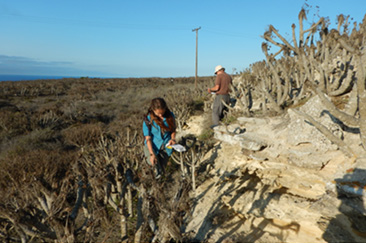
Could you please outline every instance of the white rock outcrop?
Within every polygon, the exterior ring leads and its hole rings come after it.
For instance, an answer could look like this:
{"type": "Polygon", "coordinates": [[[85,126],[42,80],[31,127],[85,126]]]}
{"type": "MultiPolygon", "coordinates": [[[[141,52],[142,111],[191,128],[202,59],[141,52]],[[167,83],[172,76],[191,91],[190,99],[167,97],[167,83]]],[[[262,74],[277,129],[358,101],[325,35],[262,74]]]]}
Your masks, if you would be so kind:
{"type": "MultiPolygon", "coordinates": [[[[186,228],[186,232],[190,232],[199,241],[215,242],[219,241],[256,242],[293,242],[366,241],[366,178],[366,159],[362,156],[348,157],[333,144],[308,121],[290,109],[284,116],[269,118],[239,118],[237,122],[227,127],[215,127],[215,138],[220,141],[216,145],[215,150],[207,154],[205,160],[214,160],[214,165],[208,173],[208,178],[196,190],[196,201],[191,213],[191,219],[186,228]]],[[[343,131],[327,112],[323,110],[318,98],[314,97],[302,107],[301,111],[309,114],[320,123],[325,126],[341,139],[349,139],[354,135],[343,131]]],[[[360,145],[354,143],[354,148],[360,145]]]]}

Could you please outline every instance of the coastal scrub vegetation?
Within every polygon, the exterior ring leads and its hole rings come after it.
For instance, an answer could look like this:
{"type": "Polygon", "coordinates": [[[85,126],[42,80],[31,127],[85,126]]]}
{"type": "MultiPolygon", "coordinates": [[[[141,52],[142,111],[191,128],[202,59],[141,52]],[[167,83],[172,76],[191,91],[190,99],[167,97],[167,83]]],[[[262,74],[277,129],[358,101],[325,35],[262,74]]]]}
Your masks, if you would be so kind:
{"type": "MultiPolygon", "coordinates": [[[[142,224],[141,214],[133,203],[143,200],[148,201],[147,191],[154,182],[149,169],[144,167],[142,131],[143,115],[146,111],[152,98],[164,97],[176,116],[179,130],[191,114],[201,109],[206,88],[213,83],[214,77],[201,77],[198,89],[194,88],[194,78],[97,79],[93,78],[7,82],[0,82],[0,165],[3,171],[0,176],[0,238],[6,241],[46,241],[55,240],[60,242],[118,240],[139,236],[141,241],[149,240],[141,232],[146,231],[146,224],[142,224]],[[139,187],[132,190],[138,180],[139,187]],[[133,231],[139,226],[139,234],[133,231]],[[122,227],[125,231],[118,231],[122,227]]],[[[144,208],[144,210],[155,214],[164,209],[154,209],[144,208]]],[[[154,200],[164,200],[158,196],[154,200]]],[[[163,190],[158,185],[156,190],[163,190]]]]}
{"type": "MultiPolygon", "coordinates": [[[[176,115],[178,130],[182,130],[190,115],[210,108],[206,88],[214,83],[214,77],[200,77],[199,87],[194,89],[194,78],[96,79],[86,77],[81,79],[50,80],[23,82],[0,82],[0,165],[3,171],[0,175],[0,240],[29,242],[44,241],[72,242],[77,241],[95,242],[100,241],[128,241],[142,242],[158,240],[162,242],[193,240],[180,232],[188,214],[191,201],[190,195],[204,178],[204,172],[196,178],[196,171],[201,171],[200,160],[208,149],[205,141],[212,136],[212,130],[205,130],[199,138],[183,138],[181,142],[190,150],[183,156],[174,155],[169,175],[160,182],[155,181],[152,171],[143,161],[142,117],[152,98],[160,96],[166,99],[169,106],[176,115]]],[[[239,116],[266,116],[282,114],[288,109],[292,109],[311,123],[331,141],[341,147],[351,155],[355,152],[314,120],[311,116],[296,109],[313,96],[318,95],[329,114],[341,123],[344,129],[351,127],[360,134],[360,143],[366,148],[366,68],[365,42],[366,18],[360,23],[352,23],[349,16],[338,15],[337,27],[332,29],[328,20],[322,17],[305,28],[307,9],[302,9],[298,16],[298,27],[293,23],[291,40],[287,40],[272,24],[263,35],[262,49],[266,59],[255,63],[235,78],[232,95],[233,104],[227,104],[228,112],[226,123],[233,122],[239,116]]]]}

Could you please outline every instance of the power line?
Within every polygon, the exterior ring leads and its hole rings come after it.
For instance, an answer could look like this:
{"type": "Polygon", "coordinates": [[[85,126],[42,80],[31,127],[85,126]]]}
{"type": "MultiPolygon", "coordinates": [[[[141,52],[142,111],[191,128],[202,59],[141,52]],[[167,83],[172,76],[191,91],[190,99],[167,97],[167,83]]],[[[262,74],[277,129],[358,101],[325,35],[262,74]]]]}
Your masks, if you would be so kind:
{"type": "Polygon", "coordinates": [[[179,30],[186,31],[191,28],[187,26],[167,25],[140,24],[127,23],[109,22],[99,22],[95,21],[83,20],[68,19],[51,17],[35,16],[19,14],[0,14],[0,15],[4,16],[8,16],[22,18],[28,22],[32,22],[48,24],[72,25],[81,25],[90,27],[115,28],[123,29],[140,30],[179,30]]]}
{"type": "Polygon", "coordinates": [[[261,37],[257,36],[259,37],[255,37],[250,34],[246,34],[242,32],[231,32],[219,30],[215,29],[216,30],[212,30],[205,28],[204,32],[213,33],[213,34],[229,36],[234,37],[242,38],[257,39],[261,37]]]}

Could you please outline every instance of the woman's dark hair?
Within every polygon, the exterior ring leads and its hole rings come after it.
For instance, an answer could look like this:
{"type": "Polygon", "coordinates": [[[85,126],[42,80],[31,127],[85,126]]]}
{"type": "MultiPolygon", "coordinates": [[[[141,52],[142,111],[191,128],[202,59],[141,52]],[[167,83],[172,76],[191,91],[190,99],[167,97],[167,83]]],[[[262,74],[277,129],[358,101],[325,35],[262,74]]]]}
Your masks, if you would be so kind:
{"type": "Polygon", "coordinates": [[[174,132],[176,129],[175,121],[171,111],[169,109],[164,99],[162,98],[153,98],[151,102],[147,115],[150,115],[151,119],[151,121],[155,121],[161,128],[164,131],[174,132]],[[163,117],[167,119],[166,120],[168,125],[168,127],[164,124],[163,120],[156,116],[154,112],[154,111],[158,109],[166,110],[165,111],[163,115],[163,117]]]}

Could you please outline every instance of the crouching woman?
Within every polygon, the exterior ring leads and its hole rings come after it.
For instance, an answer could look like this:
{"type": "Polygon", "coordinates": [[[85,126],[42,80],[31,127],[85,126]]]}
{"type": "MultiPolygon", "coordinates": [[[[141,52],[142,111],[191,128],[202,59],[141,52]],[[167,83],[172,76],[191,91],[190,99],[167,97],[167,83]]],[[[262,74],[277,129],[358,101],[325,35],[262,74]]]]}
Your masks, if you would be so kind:
{"type": "Polygon", "coordinates": [[[155,168],[155,176],[158,180],[165,171],[165,167],[172,153],[172,149],[165,146],[168,145],[172,145],[176,144],[175,138],[176,134],[176,127],[174,114],[169,110],[165,101],[163,98],[156,98],[151,101],[150,106],[148,110],[143,123],[143,134],[145,138],[144,153],[148,164],[155,168]]]}

